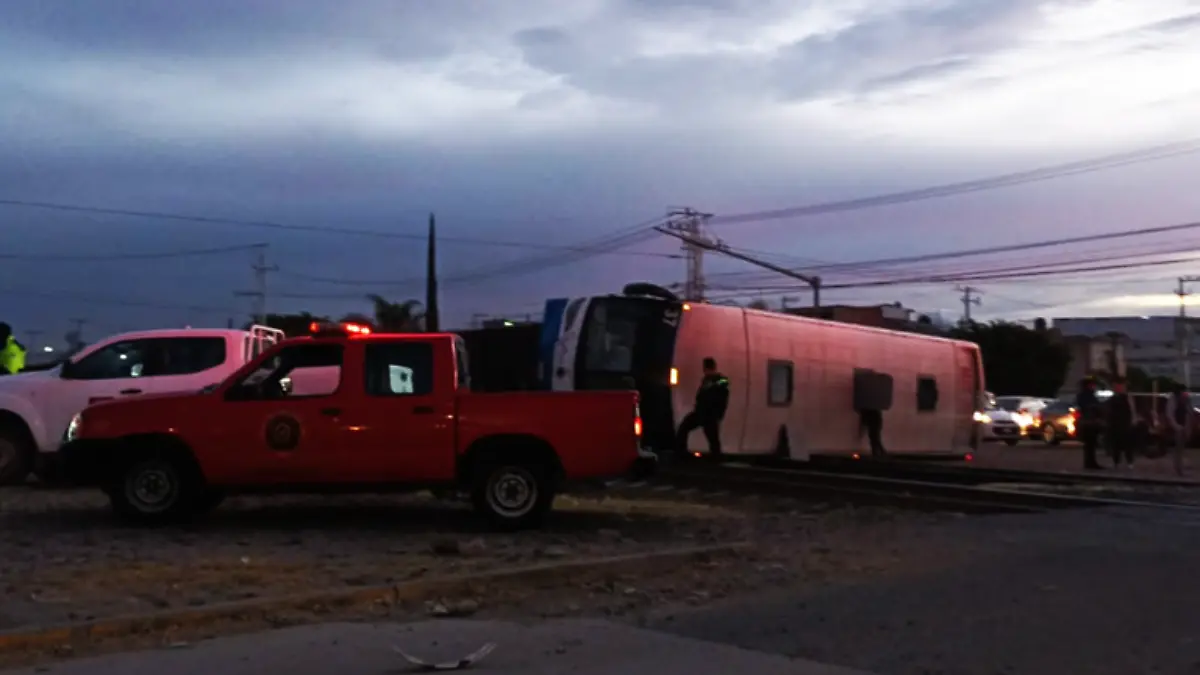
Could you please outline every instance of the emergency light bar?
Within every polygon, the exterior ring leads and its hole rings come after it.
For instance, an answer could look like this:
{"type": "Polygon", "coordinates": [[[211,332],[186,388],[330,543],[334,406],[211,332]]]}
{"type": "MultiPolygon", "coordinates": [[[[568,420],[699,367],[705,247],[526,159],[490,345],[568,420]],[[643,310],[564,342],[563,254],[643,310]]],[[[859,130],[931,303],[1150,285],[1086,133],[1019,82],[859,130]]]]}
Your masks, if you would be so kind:
{"type": "Polygon", "coordinates": [[[326,321],[315,321],[310,324],[310,332],[315,336],[333,336],[368,335],[372,333],[372,328],[365,324],[350,322],[342,322],[338,323],[326,321]]]}

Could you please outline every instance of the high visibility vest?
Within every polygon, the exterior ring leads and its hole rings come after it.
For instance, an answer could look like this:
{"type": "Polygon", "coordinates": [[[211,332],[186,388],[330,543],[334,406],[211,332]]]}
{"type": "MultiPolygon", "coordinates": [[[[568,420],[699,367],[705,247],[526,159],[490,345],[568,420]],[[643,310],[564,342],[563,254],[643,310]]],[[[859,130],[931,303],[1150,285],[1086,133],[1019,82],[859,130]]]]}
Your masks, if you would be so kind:
{"type": "Polygon", "coordinates": [[[24,369],[25,363],[26,351],[17,342],[14,337],[9,336],[2,350],[0,348],[0,368],[11,374],[15,374],[24,369]]]}

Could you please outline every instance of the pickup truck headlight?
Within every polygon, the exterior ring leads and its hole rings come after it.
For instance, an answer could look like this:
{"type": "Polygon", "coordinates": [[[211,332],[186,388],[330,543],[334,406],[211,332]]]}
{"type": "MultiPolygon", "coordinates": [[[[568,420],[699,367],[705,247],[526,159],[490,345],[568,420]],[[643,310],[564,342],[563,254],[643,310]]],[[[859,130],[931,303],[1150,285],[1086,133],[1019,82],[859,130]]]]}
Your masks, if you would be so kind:
{"type": "Polygon", "coordinates": [[[71,420],[67,428],[65,436],[65,440],[69,442],[77,439],[80,431],[82,427],[83,417],[82,413],[77,413],[71,420]]]}

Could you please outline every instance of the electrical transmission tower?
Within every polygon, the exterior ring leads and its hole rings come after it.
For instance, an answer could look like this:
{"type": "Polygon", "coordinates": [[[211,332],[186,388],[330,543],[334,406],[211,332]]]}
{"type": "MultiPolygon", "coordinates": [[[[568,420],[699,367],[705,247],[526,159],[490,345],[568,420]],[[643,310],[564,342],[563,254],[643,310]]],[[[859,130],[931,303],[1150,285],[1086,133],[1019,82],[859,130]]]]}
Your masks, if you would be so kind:
{"type": "Polygon", "coordinates": [[[720,243],[708,236],[704,227],[705,222],[712,217],[712,214],[702,213],[690,208],[672,209],[668,214],[669,219],[664,228],[677,234],[681,240],[686,262],[686,279],[684,287],[684,300],[704,301],[706,285],[703,269],[703,256],[706,250],[711,250],[720,243]]]}
{"type": "Polygon", "coordinates": [[[254,275],[254,290],[235,292],[235,296],[252,298],[253,302],[252,313],[257,323],[265,325],[267,317],[268,274],[279,270],[278,266],[267,264],[267,244],[259,244],[254,246],[257,251],[252,268],[254,275]]]}
{"type": "Polygon", "coordinates": [[[978,289],[970,286],[959,286],[956,290],[962,293],[961,299],[964,309],[963,322],[968,324],[972,322],[971,311],[971,306],[981,306],[982,302],[979,296],[982,292],[978,289]]]}

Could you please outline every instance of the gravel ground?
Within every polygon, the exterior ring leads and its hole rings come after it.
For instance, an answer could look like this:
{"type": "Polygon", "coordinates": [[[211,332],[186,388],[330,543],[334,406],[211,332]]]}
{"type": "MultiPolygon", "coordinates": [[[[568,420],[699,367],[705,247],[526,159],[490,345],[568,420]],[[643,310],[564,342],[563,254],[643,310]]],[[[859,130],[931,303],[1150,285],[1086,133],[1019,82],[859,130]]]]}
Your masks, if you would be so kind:
{"type": "Polygon", "coordinates": [[[537,561],[592,557],[689,545],[751,540],[755,550],[733,557],[716,557],[666,576],[660,573],[583,576],[563,585],[496,584],[472,597],[431,599],[430,603],[339,612],[323,609],[209,627],[197,634],[148,635],[49,655],[0,655],[0,664],[10,665],[38,658],[202,638],[225,633],[326,620],[401,619],[442,613],[447,606],[457,613],[515,617],[605,616],[638,621],[662,607],[692,607],[766,589],[823,584],[951,565],[958,559],[956,543],[939,535],[939,524],[959,521],[962,515],[845,508],[787,500],[685,495],[564,499],[547,531],[503,535],[478,532],[469,511],[410,498],[233,500],[202,525],[186,530],[139,530],[114,527],[101,499],[87,492],[0,491],[0,525],[8,534],[0,543],[0,629],[243,599],[513,566],[537,561]]]}
{"type": "Polygon", "coordinates": [[[548,529],[505,536],[484,531],[468,509],[419,497],[234,499],[203,522],[185,529],[142,529],[119,526],[110,516],[105,499],[92,491],[0,490],[0,617],[0,630],[280,595],[370,585],[526,565],[537,562],[607,556],[673,546],[706,544],[740,538],[744,520],[738,511],[694,503],[645,502],[611,499],[581,501],[564,498],[548,529]]]}

